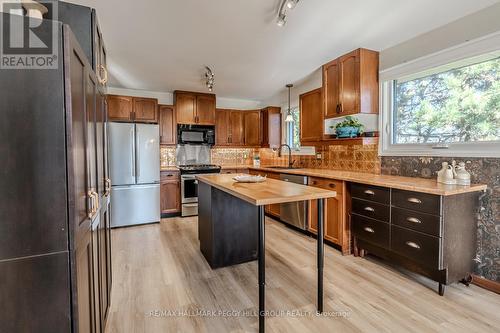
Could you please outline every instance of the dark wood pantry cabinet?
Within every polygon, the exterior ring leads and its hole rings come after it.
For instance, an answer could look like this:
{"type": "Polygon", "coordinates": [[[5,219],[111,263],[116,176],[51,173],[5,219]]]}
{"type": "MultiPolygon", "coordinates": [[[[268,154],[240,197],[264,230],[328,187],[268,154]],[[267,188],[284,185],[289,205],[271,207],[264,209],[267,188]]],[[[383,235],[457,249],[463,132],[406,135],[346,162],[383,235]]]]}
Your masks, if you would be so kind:
{"type": "MultiPolygon", "coordinates": [[[[0,109],[4,118],[0,125],[0,149],[5,157],[0,178],[0,209],[2,216],[0,223],[0,296],[3,305],[0,314],[0,332],[102,332],[105,326],[111,291],[111,248],[109,207],[110,187],[107,152],[107,108],[105,86],[101,84],[86,53],[78,43],[69,26],[45,19],[37,30],[47,34],[54,27],[59,38],[55,43],[60,55],[56,69],[32,70],[0,70],[0,109]]],[[[1,13],[1,25],[6,18],[22,23],[23,17],[1,13]]],[[[8,29],[1,32],[5,35],[9,34],[8,29]]]]}

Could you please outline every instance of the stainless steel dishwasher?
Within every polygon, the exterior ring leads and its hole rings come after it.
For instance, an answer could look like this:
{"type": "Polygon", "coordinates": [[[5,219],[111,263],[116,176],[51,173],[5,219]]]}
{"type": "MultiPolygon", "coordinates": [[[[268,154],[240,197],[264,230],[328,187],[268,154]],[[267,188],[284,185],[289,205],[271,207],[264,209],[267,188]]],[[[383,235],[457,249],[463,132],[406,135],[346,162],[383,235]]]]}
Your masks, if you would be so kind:
{"type": "MultiPolygon", "coordinates": [[[[280,204],[280,219],[284,222],[291,225],[303,230],[307,230],[307,201],[300,201],[298,202],[286,203],[280,204]]],[[[280,178],[282,181],[286,181],[307,186],[308,182],[308,177],[306,176],[295,175],[285,174],[280,174],[280,178]]]]}

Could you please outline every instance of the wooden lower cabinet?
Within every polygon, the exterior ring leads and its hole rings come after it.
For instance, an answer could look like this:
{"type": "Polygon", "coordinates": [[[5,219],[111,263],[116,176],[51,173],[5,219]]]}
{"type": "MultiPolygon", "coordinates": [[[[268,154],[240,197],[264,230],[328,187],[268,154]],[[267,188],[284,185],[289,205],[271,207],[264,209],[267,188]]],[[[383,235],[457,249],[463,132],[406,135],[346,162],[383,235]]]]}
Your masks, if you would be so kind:
{"type": "MultiPolygon", "coordinates": [[[[322,188],[329,190],[333,190],[337,192],[337,197],[326,199],[324,210],[325,227],[324,229],[325,239],[340,246],[343,254],[350,254],[350,233],[348,223],[346,223],[346,215],[345,182],[334,180],[321,178],[309,177],[309,186],[312,186],[322,188]]],[[[309,231],[317,234],[317,200],[313,200],[309,202],[309,218],[309,231]]]]}
{"type": "MultiPolygon", "coordinates": [[[[265,208],[265,213],[273,216],[279,219],[280,217],[280,204],[275,204],[271,205],[266,205],[265,208]]],[[[248,172],[252,175],[259,175],[266,176],[267,178],[280,180],[280,174],[278,173],[271,172],[265,171],[265,172],[257,170],[251,170],[248,172]]]]}
{"type": "Polygon", "coordinates": [[[161,172],[160,191],[160,198],[161,214],[175,214],[181,211],[180,189],[180,176],[178,171],[167,171],[161,172]]]}

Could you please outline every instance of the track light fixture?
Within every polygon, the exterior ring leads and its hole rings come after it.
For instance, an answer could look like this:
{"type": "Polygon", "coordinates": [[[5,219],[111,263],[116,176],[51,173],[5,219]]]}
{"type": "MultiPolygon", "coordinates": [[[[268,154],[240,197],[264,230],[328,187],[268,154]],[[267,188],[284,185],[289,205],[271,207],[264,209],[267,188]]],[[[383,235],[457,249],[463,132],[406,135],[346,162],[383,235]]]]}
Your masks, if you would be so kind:
{"type": "Polygon", "coordinates": [[[206,81],[206,85],[209,91],[211,92],[213,91],[213,87],[215,83],[215,73],[207,66],[205,66],[206,71],[205,74],[206,81]]]}
{"type": "Polygon", "coordinates": [[[278,14],[277,23],[278,26],[282,27],[286,24],[287,12],[289,10],[293,10],[299,1],[300,0],[282,0],[281,4],[280,5],[278,14]]]}

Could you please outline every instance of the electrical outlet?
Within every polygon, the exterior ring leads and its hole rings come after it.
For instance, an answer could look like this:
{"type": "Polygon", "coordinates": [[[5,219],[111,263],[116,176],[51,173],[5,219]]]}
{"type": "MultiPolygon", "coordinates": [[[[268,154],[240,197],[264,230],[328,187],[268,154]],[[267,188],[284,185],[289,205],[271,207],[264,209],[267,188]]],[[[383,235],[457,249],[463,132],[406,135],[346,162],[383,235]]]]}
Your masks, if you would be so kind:
{"type": "Polygon", "coordinates": [[[321,160],[322,158],[322,153],[316,153],[316,158],[317,160],[321,160]]]}

